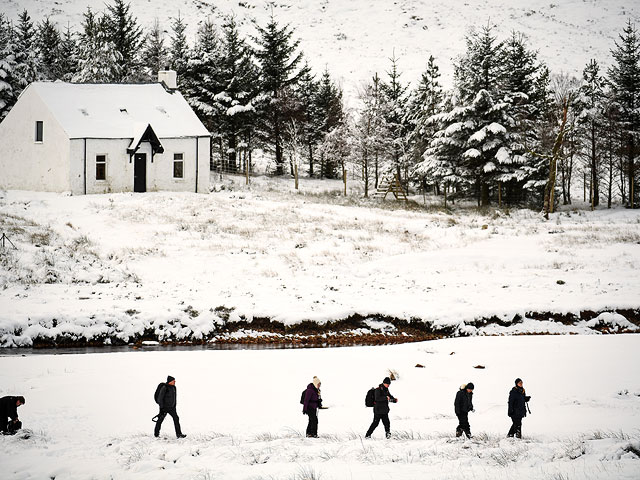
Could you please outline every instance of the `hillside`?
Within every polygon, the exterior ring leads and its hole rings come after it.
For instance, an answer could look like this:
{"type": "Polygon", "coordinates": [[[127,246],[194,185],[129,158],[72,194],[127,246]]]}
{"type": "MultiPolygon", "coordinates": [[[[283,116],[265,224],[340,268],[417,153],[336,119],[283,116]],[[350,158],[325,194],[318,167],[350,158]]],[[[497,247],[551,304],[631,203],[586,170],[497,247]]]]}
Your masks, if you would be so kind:
{"type": "MultiPolygon", "coordinates": [[[[6,248],[0,259],[0,346],[11,346],[68,342],[125,343],[147,339],[171,341],[230,340],[252,341],[267,319],[279,324],[266,326],[272,335],[282,335],[286,326],[321,324],[346,319],[345,329],[360,329],[357,333],[403,336],[402,322],[416,320],[417,328],[457,335],[545,332],[592,333],[591,328],[608,331],[637,331],[625,318],[601,312],[637,309],[640,286],[640,212],[621,208],[590,211],[563,209],[545,223],[536,211],[459,208],[449,213],[437,207],[406,206],[361,199],[359,194],[341,198],[339,182],[303,179],[300,192],[294,193],[291,179],[256,178],[248,189],[243,178],[229,177],[224,184],[214,183],[212,194],[161,193],[66,196],[61,194],[11,191],[0,194],[0,230],[6,232],[17,249],[6,248]]],[[[626,319],[638,321],[634,312],[626,319]]]]}
{"type": "MultiPolygon", "coordinates": [[[[553,72],[566,72],[579,75],[588,59],[596,58],[604,65],[608,65],[614,41],[628,19],[636,23],[640,22],[640,3],[629,0],[565,0],[555,3],[545,0],[469,0],[461,3],[444,0],[349,0],[282,0],[275,2],[260,0],[189,0],[178,4],[169,0],[131,0],[133,13],[144,26],[150,26],[156,17],[169,30],[169,18],[181,15],[187,20],[192,38],[196,25],[205,17],[214,13],[235,15],[247,34],[253,33],[252,20],[264,25],[271,12],[281,21],[292,25],[311,64],[317,72],[328,66],[333,75],[341,81],[348,94],[353,95],[359,85],[376,71],[381,72],[388,68],[388,59],[395,51],[405,81],[415,80],[423,69],[430,54],[435,56],[443,73],[443,83],[450,84],[452,72],[452,59],[463,52],[465,31],[473,25],[493,23],[500,35],[507,36],[513,29],[525,33],[553,72]]],[[[49,16],[61,26],[69,23],[77,29],[89,0],[0,0],[0,10],[15,19],[19,11],[26,8],[36,21],[49,16]]],[[[92,2],[94,10],[102,8],[103,2],[92,2]]]]}

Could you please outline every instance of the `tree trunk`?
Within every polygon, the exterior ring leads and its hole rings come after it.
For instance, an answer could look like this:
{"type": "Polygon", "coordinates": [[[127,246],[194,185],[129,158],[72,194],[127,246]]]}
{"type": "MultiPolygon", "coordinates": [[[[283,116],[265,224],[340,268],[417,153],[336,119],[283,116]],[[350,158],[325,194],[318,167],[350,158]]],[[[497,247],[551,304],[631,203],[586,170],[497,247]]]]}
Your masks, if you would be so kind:
{"type": "Polygon", "coordinates": [[[313,166],[313,146],[310,142],[309,145],[309,177],[312,178],[314,174],[313,166]]]}
{"type": "Polygon", "coordinates": [[[568,100],[565,99],[563,103],[563,109],[561,125],[553,147],[550,161],[549,178],[545,189],[543,210],[545,219],[549,219],[549,214],[554,212],[554,195],[556,179],[557,160],[564,138],[568,109],[568,100]]]}
{"type": "Polygon", "coordinates": [[[631,209],[635,208],[635,192],[634,185],[635,181],[634,162],[634,155],[635,143],[634,138],[631,134],[629,137],[628,168],[629,182],[629,202],[631,209]]]}
{"type": "Polygon", "coordinates": [[[298,166],[296,163],[294,166],[294,167],[295,189],[297,190],[299,189],[298,178],[298,166]]]}

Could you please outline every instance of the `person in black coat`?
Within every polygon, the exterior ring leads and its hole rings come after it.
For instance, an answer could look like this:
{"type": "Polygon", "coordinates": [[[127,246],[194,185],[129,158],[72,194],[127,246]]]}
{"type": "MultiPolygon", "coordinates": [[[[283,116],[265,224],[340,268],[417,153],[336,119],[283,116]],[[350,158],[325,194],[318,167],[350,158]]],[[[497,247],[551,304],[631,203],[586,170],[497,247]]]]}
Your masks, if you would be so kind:
{"type": "Polygon", "coordinates": [[[17,410],[18,407],[25,404],[25,400],[23,396],[7,396],[0,398],[0,427],[2,434],[9,435],[15,434],[22,426],[22,424],[18,417],[17,410]]]}
{"type": "Polygon", "coordinates": [[[177,438],[183,438],[187,436],[182,433],[178,415],[176,410],[177,400],[177,390],[175,386],[175,378],[168,375],[166,384],[161,389],[158,395],[158,402],[160,409],[157,419],[154,431],[154,436],[159,437],[161,426],[167,414],[171,416],[174,422],[174,425],[177,438]]]}
{"type": "Polygon", "coordinates": [[[455,414],[458,418],[458,425],[456,429],[456,437],[460,437],[464,431],[468,438],[471,438],[470,425],[468,419],[468,413],[475,410],[474,409],[472,401],[474,385],[471,381],[465,385],[462,385],[456,395],[454,403],[455,414]]]}
{"type": "Polygon", "coordinates": [[[307,387],[305,394],[303,406],[303,414],[309,415],[308,424],[306,431],[306,436],[312,438],[318,438],[318,413],[317,415],[318,410],[321,406],[322,402],[320,391],[321,382],[317,376],[314,376],[312,382],[307,387]]]}
{"type": "Polygon", "coordinates": [[[515,381],[515,386],[510,390],[508,401],[508,415],[512,421],[512,425],[508,433],[508,437],[512,437],[521,438],[522,419],[527,415],[527,403],[531,397],[526,395],[522,380],[518,377],[515,381]]]}
{"type": "Polygon", "coordinates": [[[391,382],[390,378],[386,377],[376,390],[375,388],[374,397],[374,407],[373,405],[374,416],[373,421],[365,435],[365,438],[370,438],[373,432],[377,427],[382,419],[387,438],[391,438],[390,427],[390,421],[388,415],[390,410],[389,403],[397,403],[398,399],[393,396],[389,391],[389,387],[391,382]]]}

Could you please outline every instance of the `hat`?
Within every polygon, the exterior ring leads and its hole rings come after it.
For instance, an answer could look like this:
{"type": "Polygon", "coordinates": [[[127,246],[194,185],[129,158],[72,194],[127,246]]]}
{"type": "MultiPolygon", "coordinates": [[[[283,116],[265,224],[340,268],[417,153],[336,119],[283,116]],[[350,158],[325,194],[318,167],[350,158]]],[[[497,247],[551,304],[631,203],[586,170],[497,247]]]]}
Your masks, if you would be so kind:
{"type": "Polygon", "coordinates": [[[516,387],[518,384],[518,383],[522,382],[522,379],[518,378],[517,379],[516,377],[515,382],[516,387]]]}
{"type": "Polygon", "coordinates": [[[384,378],[382,383],[385,384],[389,384],[391,383],[391,379],[388,377],[386,377],[384,378]]]}
{"type": "Polygon", "coordinates": [[[175,380],[175,378],[174,377],[169,375],[167,378],[167,382],[165,383],[169,383],[175,380]]]}
{"type": "Polygon", "coordinates": [[[468,382],[470,383],[467,383],[466,388],[467,389],[474,390],[474,384],[472,382],[468,382]]]}
{"type": "Polygon", "coordinates": [[[320,379],[316,376],[314,376],[312,381],[313,385],[318,389],[321,383],[320,379]]]}

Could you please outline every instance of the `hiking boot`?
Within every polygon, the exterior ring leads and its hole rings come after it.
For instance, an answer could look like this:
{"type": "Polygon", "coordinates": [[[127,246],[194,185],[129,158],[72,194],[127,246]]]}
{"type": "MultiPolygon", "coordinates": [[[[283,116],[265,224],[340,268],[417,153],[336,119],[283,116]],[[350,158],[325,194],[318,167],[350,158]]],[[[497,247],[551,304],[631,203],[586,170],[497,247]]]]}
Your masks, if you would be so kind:
{"type": "Polygon", "coordinates": [[[392,433],[388,432],[386,434],[386,439],[390,439],[391,438],[391,434],[392,433]]]}
{"type": "Polygon", "coordinates": [[[456,437],[461,437],[462,435],[462,430],[456,429],[456,437]]]}
{"type": "Polygon", "coordinates": [[[186,438],[187,436],[188,435],[182,433],[178,435],[177,436],[178,439],[182,438],[186,438]]]}
{"type": "Polygon", "coordinates": [[[363,438],[367,439],[371,439],[371,436],[369,435],[365,435],[365,437],[363,438]]]}

